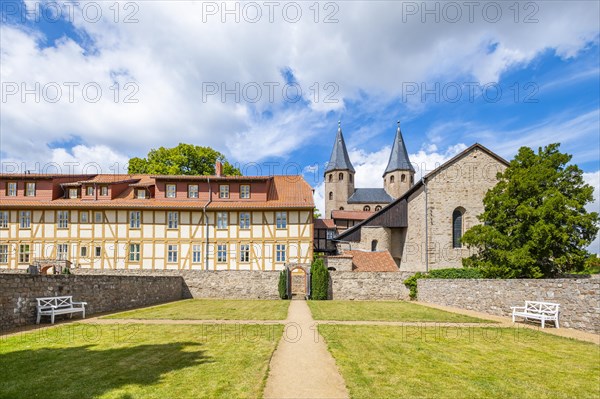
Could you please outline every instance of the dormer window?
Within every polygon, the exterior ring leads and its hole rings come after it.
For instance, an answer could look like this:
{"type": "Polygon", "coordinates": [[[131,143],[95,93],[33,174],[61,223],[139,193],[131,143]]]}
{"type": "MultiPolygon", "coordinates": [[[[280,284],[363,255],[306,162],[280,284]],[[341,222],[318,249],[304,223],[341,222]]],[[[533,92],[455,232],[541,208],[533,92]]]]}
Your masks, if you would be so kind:
{"type": "Polygon", "coordinates": [[[219,198],[228,199],[229,197],[229,185],[220,185],[219,188],[219,198]]]}
{"type": "Polygon", "coordinates": [[[76,188],[73,188],[69,189],[69,197],[70,199],[74,199],[78,198],[78,189],[76,188]]]}
{"type": "Polygon", "coordinates": [[[87,186],[86,189],[86,195],[89,196],[93,196],[94,194],[94,187],[92,186],[87,186]]]}
{"type": "Polygon", "coordinates": [[[108,196],[108,186],[101,186],[100,191],[100,195],[103,196],[108,196]]]}
{"type": "Polygon", "coordinates": [[[193,185],[188,185],[188,198],[198,198],[199,196],[199,186],[196,184],[191,184],[193,185]]]}
{"type": "Polygon", "coordinates": [[[29,196],[34,197],[36,194],[36,183],[34,182],[27,182],[26,185],[25,196],[29,196]]]}
{"type": "Polygon", "coordinates": [[[250,197],[250,185],[241,185],[240,188],[240,198],[243,199],[249,199],[250,197]]]}
{"type": "Polygon", "coordinates": [[[165,194],[166,198],[175,198],[176,196],[176,185],[174,184],[167,184],[166,186],[166,190],[165,194]]]}
{"type": "Polygon", "coordinates": [[[137,198],[140,199],[145,199],[146,197],[146,190],[144,189],[137,189],[137,198]]]}
{"type": "Polygon", "coordinates": [[[17,196],[17,183],[15,182],[8,182],[7,185],[7,191],[6,195],[9,196],[17,196]]]}

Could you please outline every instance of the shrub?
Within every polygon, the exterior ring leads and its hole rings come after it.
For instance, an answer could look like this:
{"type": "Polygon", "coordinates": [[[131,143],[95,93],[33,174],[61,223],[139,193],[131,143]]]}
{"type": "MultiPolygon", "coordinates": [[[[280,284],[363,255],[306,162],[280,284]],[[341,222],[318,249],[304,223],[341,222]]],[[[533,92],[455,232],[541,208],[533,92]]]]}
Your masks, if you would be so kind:
{"type": "Polygon", "coordinates": [[[417,280],[421,278],[450,279],[475,279],[484,277],[481,271],[477,269],[463,269],[449,268],[447,269],[439,269],[433,270],[426,274],[419,272],[403,281],[405,285],[409,290],[409,295],[412,300],[417,299],[417,280]]]}
{"type": "Polygon", "coordinates": [[[311,299],[316,300],[327,300],[328,298],[329,276],[329,272],[325,266],[322,259],[315,259],[312,265],[311,270],[311,299]]]}
{"type": "Polygon", "coordinates": [[[284,270],[280,272],[279,277],[278,289],[279,293],[279,297],[282,299],[288,299],[287,294],[287,272],[288,271],[284,270]]]}
{"type": "Polygon", "coordinates": [[[417,297],[417,280],[420,278],[427,278],[427,275],[424,274],[420,272],[418,272],[413,275],[405,280],[404,281],[405,286],[410,289],[409,290],[409,295],[411,300],[415,300],[417,297]]]}

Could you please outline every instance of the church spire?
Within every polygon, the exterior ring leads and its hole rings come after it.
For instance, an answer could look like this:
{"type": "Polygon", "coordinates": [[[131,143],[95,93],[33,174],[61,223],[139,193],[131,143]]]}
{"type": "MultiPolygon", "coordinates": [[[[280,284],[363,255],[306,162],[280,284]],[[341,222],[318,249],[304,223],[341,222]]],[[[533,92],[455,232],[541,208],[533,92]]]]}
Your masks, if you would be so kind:
{"type": "Polygon", "coordinates": [[[338,129],[333,149],[331,155],[330,159],[325,170],[325,173],[335,170],[348,170],[354,173],[355,171],[350,161],[343,136],[341,126],[341,121],[338,121],[338,129]]]}
{"type": "Polygon", "coordinates": [[[414,172],[414,168],[410,162],[406,147],[403,139],[400,127],[400,121],[398,121],[396,134],[393,145],[388,164],[385,170],[384,175],[390,172],[397,170],[405,170],[409,171],[414,172]]]}

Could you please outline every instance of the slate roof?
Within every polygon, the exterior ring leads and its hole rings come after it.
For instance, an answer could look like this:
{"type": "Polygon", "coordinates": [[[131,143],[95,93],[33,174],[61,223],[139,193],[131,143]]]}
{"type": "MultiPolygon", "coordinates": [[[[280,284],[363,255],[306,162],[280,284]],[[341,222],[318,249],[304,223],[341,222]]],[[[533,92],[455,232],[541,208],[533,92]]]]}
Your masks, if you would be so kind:
{"type": "Polygon", "coordinates": [[[414,172],[414,168],[410,162],[405,143],[404,142],[400,128],[400,122],[398,122],[397,130],[389,160],[386,168],[384,174],[398,170],[406,170],[414,172]]]}
{"type": "Polygon", "coordinates": [[[338,123],[338,129],[333,149],[331,154],[330,159],[325,170],[325,173],[335,170],[348,170],[352,172],[356,172],[355,171],[350,161],[348,154],[340,125],[338,123]]]}
{"type": "Polygon", "coordinates": [[[357,188],[354,192],[348,199],[348,204],[359,203],[371,204],[374,203],[391,203],[394,199],[382,188],[357,188]]]}

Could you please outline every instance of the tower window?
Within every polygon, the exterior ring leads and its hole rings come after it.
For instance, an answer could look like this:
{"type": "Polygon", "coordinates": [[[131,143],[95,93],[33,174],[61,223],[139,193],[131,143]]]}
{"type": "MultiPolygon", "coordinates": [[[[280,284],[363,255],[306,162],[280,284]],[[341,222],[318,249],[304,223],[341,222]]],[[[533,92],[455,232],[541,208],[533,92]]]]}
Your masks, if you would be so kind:
{"type": "Polygon", "coordinates": [[[401,176],[401,182],[405,182],[406,180],[406,176],[407,175],[403,174],[401,176]]]}
{"type": "Polygon", "coordinates": [[[375,211],[379,211],[383,208],[382,207],[378,205],[375,207],[375,211]]]}
{"type": "Polygon", "coordinates": [[[371,210],[370,206],[366,205],[365,207],[364,205],[363,211],[369,211],[371,210]]]}
{"type": "Polygon", "coordinates": [[[333,200],[333,192],[329,192],[329,200],[333,200]]]}
{"type": "Polygon", "coordinates": [[[343,181],[343,177],[344,177],[343,173],[339,173],[339,181],[343,181]]]}
{"type": "Polygon", "coordinates": [[[411,175],[410,179],[410,183],[411,185],[414,184],[414,176],[411,175]]]}
{"type": "Polygon", "coordinates": [[[392,175],[391,177],[390,175],[390,183],[394,183],[395,179],[396,178],[392,175]]]}
{"type": "Polygon", "coordinates": [[[351,173],[349,176],[349,180],[352,184],[353,180],[353,176],[351,173]]]}
{"type": "Polygon", "coordinates": [[[462,248],[461,240],[463,232],[463,215],[464,211],[460,208],[456,208],[453,212],[452,217],[452,236],[453,248],[462,248]]]}
{"type": "Polygon", "coordinates": [[[374,252],[377,250],[378,241],[376,240],[372,240],[371,245],[371,251],[374,252]]]}
{"type": "Polygon", "coordinates": [[[344,207],[340,207],[339,210],[344,210],[344,207]]]}
{"type": "Polygon", "coordinates": [[[328,177],[330,183],[331,181],[332,183],[333,175],[331,174],[329,174],[329,179],[328,177]]]}

